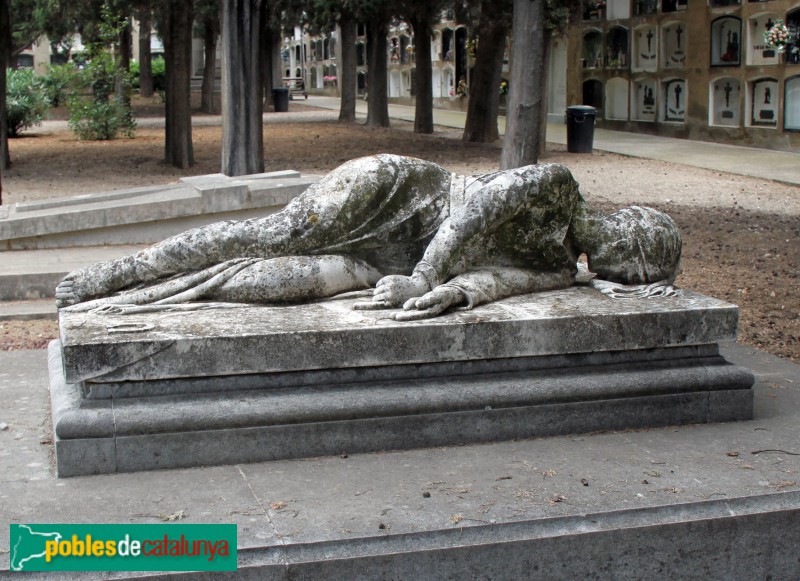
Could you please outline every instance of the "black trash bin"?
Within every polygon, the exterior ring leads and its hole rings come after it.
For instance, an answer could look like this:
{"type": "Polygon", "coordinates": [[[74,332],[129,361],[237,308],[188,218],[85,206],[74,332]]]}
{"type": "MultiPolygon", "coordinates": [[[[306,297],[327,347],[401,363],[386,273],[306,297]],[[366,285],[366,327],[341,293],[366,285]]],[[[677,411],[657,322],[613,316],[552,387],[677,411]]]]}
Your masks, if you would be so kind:
{"type": "Polygon", "coordinates": [[[272,88],[272,97],[275,112],[288,112],[289,108],[289,89],[284,87],[272,88]]]}
{"type": "Polygon", "coordinates": [[[596,115],[596,108],[589,106],[580,105],[567,107],[567,148],[569,153],[591,153],[593,146],[593,138],[596,115]]]}

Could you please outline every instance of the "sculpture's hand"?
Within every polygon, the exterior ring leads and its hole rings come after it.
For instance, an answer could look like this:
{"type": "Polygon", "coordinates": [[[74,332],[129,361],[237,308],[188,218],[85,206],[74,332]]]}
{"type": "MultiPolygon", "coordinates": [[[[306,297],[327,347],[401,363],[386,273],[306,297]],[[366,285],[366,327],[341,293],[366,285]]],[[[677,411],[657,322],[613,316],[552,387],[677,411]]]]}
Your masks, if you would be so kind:
{"type": "Polygon", "coordinates": [[[424,319],[434,317],[444,312],[451,307],[464,303],[466,299],[462,291],[456,288],[447,286],[440,286],[420,297],[409,299],[403,306],[404,312],[392,314],[394,319],[400,321],[408,321],[424,319]]]}
{"type": "Polygon", "coordinates": [[[372,301],[367,303],[357,303],[352,306],[355,310],[362,310],[383,309],[401,306],[411,298],[419,297],[430,290],[428,282],[422,275],[415,273],[410,276],[394,275],[387,276],[377,281],[372,301]]]}

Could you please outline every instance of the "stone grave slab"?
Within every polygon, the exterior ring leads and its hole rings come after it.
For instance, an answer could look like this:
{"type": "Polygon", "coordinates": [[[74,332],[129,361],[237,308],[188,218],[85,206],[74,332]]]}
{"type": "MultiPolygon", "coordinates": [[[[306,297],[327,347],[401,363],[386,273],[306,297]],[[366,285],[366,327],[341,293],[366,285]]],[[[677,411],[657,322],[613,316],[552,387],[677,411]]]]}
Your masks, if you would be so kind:
{"type": "Polygon", "coordinates": [[[61,311],[61,339],[51,345],[49,367],[59,476],[220,464],[491,441],[604,430],[751,419],[753,374],[719,356],[718,343],[735,339],[738,311],[736,306],[684,290],[682,296],[644,300],[613,300],[588,287],[513,297],[467,311],[457,311],[427,321],[395,322],[383,311],[352,311],[353,298],[293,306],[242,306],[185,311],[111,315],[61,311]]]}

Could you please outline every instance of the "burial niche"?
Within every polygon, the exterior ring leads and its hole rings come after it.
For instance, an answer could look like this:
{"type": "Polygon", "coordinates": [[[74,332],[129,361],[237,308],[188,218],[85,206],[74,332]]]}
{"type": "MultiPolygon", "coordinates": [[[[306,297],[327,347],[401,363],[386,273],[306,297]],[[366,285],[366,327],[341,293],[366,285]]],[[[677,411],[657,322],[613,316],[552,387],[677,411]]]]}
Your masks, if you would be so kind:
{"type": "Polygon", "coordinates": [[[632,68],[635,70],[656,71],[658,64],[658,35],[656,27],[652,25],[648,25],[635,30],[633,36],[632,59],[632,68]]]}
{"type": "Polygon", "coordinates": [[[756,127],[777,127],[778,105],[778,82],[774,79],[759,79],[750,82],[749,103],[749,108],[750,112],[749,125],[756,127]]]}
{"type": "Polygon", "coordinates": [[[628,29],[618,26],[612,26],[606,36],[606,66],[609,68],[622,69],[628,67],[628,29]]]}
{"type": "Polygon", "coordinates": [[[596,79],[585,80],[582,86],[582,104],[594,107],[598,110],[598,118],[603,105],[603,86],[602,82],[596,79]]]}
{"type": "Polygon", "coordinates": [[[584,69],[602,68],[602,57],[603,53],[602,42],[602,36],[600,30],[592,29],[585,32],[583,36],[582,65],[584,69]]]}
{"type": "Polygon", "coordinates": [[[688,4],[688,0],[662,0],[662,13],[670,13],[678,11],[682,11],[687,10],[688,4]]]}
{"type": "Polygon", "coordinates": [[[784,129],[790,131],[800,131],[800,75],[789,78],[785,82],[784,117],[784,129]]]}
{"type": "Polygon", "coordinates": [[[662,30],[663,62],[665,67],[670,68],[681,68],[685,66],[686,56],[686,49],[688,42],[686,28],[684,24],[680,22],[674,22],[664,26],[662,30]]]}
{"type": "Polygon", "coordinates": [[[771,13],[762,13],[750,18],[748,26],[748,39],[746,59],[747,64],[752,65],[775,65],[780,63],[780,56],[777,50],[766,43],[764,39],[764,33],[773,27],[778,16],[771,13]]]}
{"type": "Polygon", "coordinates": [[[722,78],[712,82],[710,88],[710,124],[717,126],[738,127],[741,121],[740,106],[740,81],[732,78],[722,78]]]}
{"type": "Polygon", "coordinates": [[[681,123],[685,121],[685,115],[687,98],[686,91],[686,82],[682,79],[672,79],[664,82],[663,87],[664,121],[669,122],[679,122],[681,123]]]}
{"type": "Polygon", "coordinates": [[[606,20],[629,19],[630,17],[630,0],[608,0],[606,11],[606,20]]]}
{"type": "Polygon", "coordinates": [[[738,17],[724,16],[713,21],[711,25],[711,66],[739,66],[740,62],[741,48],[741,21],[738,17]]]}
{"type": "Polygon", "coordinates": [[[651,79],[642,79],[633,81],[632,85],[631,108],[633,119],[638,121],[655,122],[657,110],[656,107],[656,90],[657,86],[655,80],[651,79]]]}
{"type": "Polygon", "coordinates": [[[616,77],[609,80],[606,84],[606,95],[605,112],[604,117],[608,119],[619,120],[627,120],[629,111],[628,81],[620,77],[616,77]]]}
{"type": "Polygon", "coordinates": [[[642,16],[654,14],[658,13],[658,0],[634,0],[634,14],[637,16],[642,16]]]}

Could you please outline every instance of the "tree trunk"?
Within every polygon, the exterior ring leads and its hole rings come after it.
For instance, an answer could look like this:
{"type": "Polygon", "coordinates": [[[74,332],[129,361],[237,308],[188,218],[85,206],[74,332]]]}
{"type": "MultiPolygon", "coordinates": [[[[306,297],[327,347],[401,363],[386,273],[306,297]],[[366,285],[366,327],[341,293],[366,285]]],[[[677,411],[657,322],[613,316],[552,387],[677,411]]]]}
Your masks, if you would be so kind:
{"type": "Polygon", "coordinates": [[[262,100],[263,86],[259,64],[259,33],[261,5],[260,0],[223,0],[221,31],[223,51],[222,108],[223,128],[222,151],[222,173],[231,176],[259,173],[264,171],[262,100]]]}
{"type": "Polygon", "coordinates": [[[491,0],[483,0],[479,25],[477,32],[479,40],[475,63],[472,70],[469,99],[465,127],[462,139],[469,142],[491,143],[500,138],[497,123],[500,98],[499,90],[502,77],[502,68],[508,27],[502,21],[498,23],[492,18],[493,10],[491,0]]]}
{"type": "Polygon", "coordinates": [[[140,5],[139,20],[139,91],[141,96],[150,98],[153,94],[153,79],[151,61],[151,34],[152,26],[150,2],[146,0],[140,5]]]}
{"type": "Polygon", "coordinates": [[[115,95],[118,103],[129,109],[130,107],[130,91],[129,78],[130,66],[133,50],[132,27],[129,19],[127,25],[120,31],[118,47],[117,48],[119,61],[115,81],[115,95]]]}
{"type": "Polygon", "coordinates": [[[3,172],[9,168],[10,164],[10,158],[8,146],[8,131],[6,115],[6,86],[7,82],[6,73],[10,55],[12,41],[11,36],[10,13],[10,0],[0,0],[0,205],[2,205],[2,182],[3,172]]]}
{"type": "Polygon", "coordinates": [[[214,88],[216,76],[217,29],[211,22],[206,22],[204,29],[204,66],[201,93],[201,111],[211,114],[217,113],[214,102],[214,88]]]}
{"type": "Polygon", "coordinates": [[[341,95],[339,121],[344,122],[354,122],[356,117],[357,81],[357,57],[356,48],[357,26],[355,19],[349,16],[343,16],[339,23],[341,41],[338,46],[341,56],[340,67],[338,72],[341,95]]]}
{"type": "Polygon", "coordinates": [[[260,70],[260,76],[262,83],[261,93],[262,107],[262,111],[266,111],[273,104],[272,95],[272,89],[275,87],[280,87],[282,83],[280,78],[275,80],[274,76],[272,62],[273,49],[275,33],[270,26],[267,11],[262,5],[261,17],[262,23],[260,27],[259,46],[259,52],[258,59],[260,70]]]}
{"type": "Polygon", "coordinates": [[[545,102],[546,88],[541,80],[545,78],[545,62],[544,0],[514,0],[511,82],[507,116],[507,125],[501,158],[501,169],[509,169],[536,163],[538,159],[542,116],[541,110],[545,102]]]}
{"type": "Polygon", "coordinates": [[[388,108],[387,57],[387,40],[388,26],[385,19],[372,19],[367,24],[367,29],[368,85],[367,89],[368,95],[368,112],[366,125],[376,127],[390,127],[388,108]]]}
{"type": "Polygon", "coordinates": [[[190,98],[191,62],[191,50],[193,19],[192,10],[183,3],[172,0],[165,7],[165,33],[163,37],[165,52],[166,99],[165,108],[166,117],[165,130],[165,162],[179,168],[188,168],[194,164],[192,136],[190,98]]]}
{"type": "Polygon", "coordinates": [[[416,56],[415,79],[416,87],[414,133],[429,134],[434,132],[433,115],[431,41],[432,32],[431,27],[432,18],[426,13],[422,13],[417,17],[413,17],[409,19],[411,25],[414,32],[415,56],[416,56]]]}
{"type": "Polygon", "coordinates": [[[545,30],[544,35],[545,37],[543,45],[543,71],[540,83],[542,86],[542,98],[541,117],[539,135],[539,143],[538,147],[539,155],[544,155],[546,151],[547,125],[548,123],[548,93],[550,69],[550,61],[553,33],[545,30]]]}

